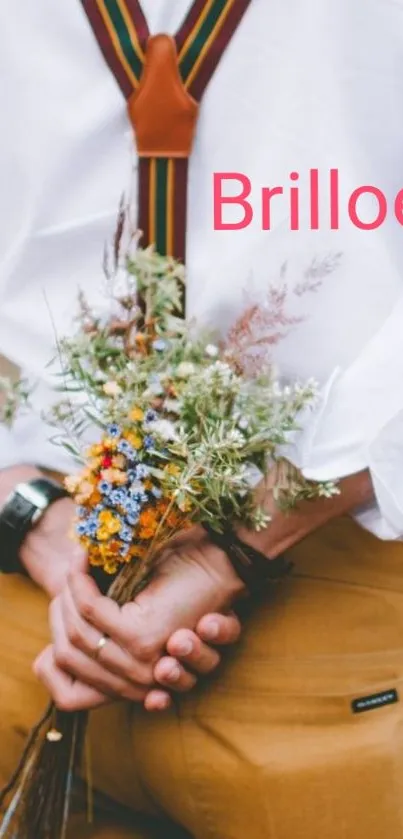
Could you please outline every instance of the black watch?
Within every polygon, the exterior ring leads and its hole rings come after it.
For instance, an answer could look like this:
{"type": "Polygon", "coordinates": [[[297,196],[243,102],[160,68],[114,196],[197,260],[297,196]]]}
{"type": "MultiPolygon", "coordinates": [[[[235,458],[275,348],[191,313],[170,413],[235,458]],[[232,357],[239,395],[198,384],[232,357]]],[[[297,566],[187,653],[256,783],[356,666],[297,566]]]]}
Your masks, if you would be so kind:
{"type": "Polygon", "coordinates": [[[258,594],[268,582],[276,582],[290,574],[293,568],[293,563],[289,561],[282,555],[271,559],[251,546],[240,540],[232,528],[228,526],[221,534],[205,523],[204,527],[212,542],[222,549],[227,555],[237,574],[251,594],[258,594]]]}
{"type": "Polygon", "coordinates": [[[68,496],[68,492],[59,484],[47,478],[41,478],[18,484],[6,501],[0,512],[0,572],[5,574],[22,573],[23,569],[19,557],[21,547],[27,534],[37,523],[50,505],[60,499],[68,496]]]}

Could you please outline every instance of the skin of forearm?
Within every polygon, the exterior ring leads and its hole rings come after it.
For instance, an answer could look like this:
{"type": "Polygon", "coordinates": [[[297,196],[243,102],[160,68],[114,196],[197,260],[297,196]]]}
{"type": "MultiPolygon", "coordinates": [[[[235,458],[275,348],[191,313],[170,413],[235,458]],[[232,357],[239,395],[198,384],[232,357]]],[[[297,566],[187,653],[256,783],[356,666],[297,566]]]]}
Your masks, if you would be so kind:
{"type": "Polygon", "coordinates": [[[43,477],[43,473],[36,467],[28,464],[23,464],[0,470],[0,507],[2,506],[8,497],[19,483],[33,480],[37,478],[43,477]]]}
{"type": "Polygon", "coordinates": [[[369,471],[365,470],[359,473],[341,479],[338,484],[340,493],[332,498],[320,498],[315,500],[302,502],[298,506],[288,513],[281,512],[275,504],[271,490],[262,488],[264,505],[271,518],[270,526],[259,532],[253,532],[241,527],[237,530],[240,538],[252,545],[270,558],[275,558],[330,520],[349,513],[358,507],[365,505],[374,500],[374,491],[369,471]]]}

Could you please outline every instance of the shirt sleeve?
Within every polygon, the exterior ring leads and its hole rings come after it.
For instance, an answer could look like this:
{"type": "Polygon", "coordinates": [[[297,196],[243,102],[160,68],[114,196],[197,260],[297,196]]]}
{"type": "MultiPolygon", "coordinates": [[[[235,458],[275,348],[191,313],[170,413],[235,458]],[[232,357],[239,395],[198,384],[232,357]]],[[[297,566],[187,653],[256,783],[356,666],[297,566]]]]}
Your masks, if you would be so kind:
{"type": "Polygon", "coordinates": [[[70,473],[77,470],[77,464],[64,448],[52,441],[56,431],[46,422],[44,414],[51,403],[51,390],[44,382],[40,383],[36,380],[33,384],[33,389],[29,408],[22,410],[10,429],[0,425],[0,470],[21,464],[34,465],[63,473],[70,473]]]}
{"type": "Polygon", "coordinates": [[[376,507],[358,512],[357,516],[366,527],[382,538],[394,539],[403,537],[403,295],[381,328],[369,342],[348,369],[336,371],[324,388],[318,408],[303,424],[302,434],[296,437],[290,457],[307,478],[314,480],[332,480],[356,473],[366,468],[370,469],[376,497],[376,507]]]}

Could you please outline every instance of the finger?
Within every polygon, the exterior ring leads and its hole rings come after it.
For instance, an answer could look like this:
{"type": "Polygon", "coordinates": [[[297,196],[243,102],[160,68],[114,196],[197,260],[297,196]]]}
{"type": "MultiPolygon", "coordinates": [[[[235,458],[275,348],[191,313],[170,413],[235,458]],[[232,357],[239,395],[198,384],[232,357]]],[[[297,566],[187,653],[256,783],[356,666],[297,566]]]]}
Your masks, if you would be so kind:
{"type": "Polygon", "coordinates": [[[196,677],[192,674],[186,671],[184,667],[174,658],[166,656],[161,659],[156,665],[154,669],[154,678],[156,682],[162,686],[179,693],[190,691],[195,685],[197,681],[196,677]]]}
{"type": "Polygon", "coordinates": [[[115,601],[110,598],[101,595],[95,583],[88,575],[77,573],[70,573],[68,580],[68,587],[79,615],[85,622],[98,629],[100,633],[112,637],[116,640],[124,639],[125,633],[125,626],[124,613],[115,601]]]}
{"type": "Polygon", "coordinates": [[[108,697],[97,691],[77,681],[73,681],[68,675],[58,668],[54,659],[53,651],[53,647],[48,647],[36,660],[33,667],[34,672],[47,689],[55,703],[60,710],[69,711],[88,710],[96,708],[106,704],[110,701],[108,697]]]}
{"type": "Polygon", "coordinates": [[[138,701],[144,699],[145,689],[108,671],[100,662],[90,658],[70,644],[63,622],[61,612],[56,603],[51,605],[50,612],[50,618],[52,633],[54,640],[54,657],[56,665],[71,676],[80,681],[113,698],[127,699],[133,701],[138,701]]]}
{"type": "Polygon", "coordinates": [[[179,659],[181,663],[194,670],[201,675],[210,673],[220,664],[220,656],[218,652],[202,642],[196,634],[188,630],[179,630],[172,635],[167,644],[167,650],[172,657],[179,659]]]}
{"type": "Polygon", "coordinates": [[[217,614],[212,614],[204,616],[199,622],[197,626],[196,631],[201,640],[209,644],[213,644],[219,646],[229,645],[235,643],[239,640],[242,630],[242,626],[239,619],[233,612],[227,615],[217,614]]]}
{"type": "Polygon", "coordinates": [[[69,578],[69,588],[79,613],[84,620],[112,639],[120,646],[131,654],[136,660],[154,664],[159,658],[164,645],[166,636],[169,632],[166,627],[167,618],[160,613],[157,627],[146,611],[143,603],[142,607],[136,602],[130,602],[121,608],[111,599],[100,594],[92,580],[87,575],[71,574],[69,578]]]}
{"type": "Polygon", "coordinates": [[[102,636],[99,631],[82,619],[77,609],[69,588],[66,588],[61,599],[61,609],[67,636],[72,646],[93,659],[96,654],[98,662],[107,670],[116,675],[137,685],[149,687],[153,684],[152,670],[151,666],[134,659],[132,655],[109,638],[104,647],[99,651],[99,642],[102,636]]]}
{"type": "Polygon", "coordinates": [[[161,712],[166,710],[172,705],[172,700],[168,693],[164,691],[154,689],[148,693],[145,699],[144,704],[145,709],[150,712],[161,712]]]}

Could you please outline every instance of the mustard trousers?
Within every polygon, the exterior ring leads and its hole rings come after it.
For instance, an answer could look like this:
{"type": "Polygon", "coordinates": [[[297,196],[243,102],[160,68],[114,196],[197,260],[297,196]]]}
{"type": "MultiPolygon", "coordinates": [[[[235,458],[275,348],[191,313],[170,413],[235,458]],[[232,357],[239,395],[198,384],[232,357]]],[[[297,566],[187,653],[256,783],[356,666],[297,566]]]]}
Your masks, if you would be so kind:
{"type": "MultiPolygon", "coordinates": [[[[92,715],[91,732],[97,790],[119,805],[116,810],[108,805],[95,827],[85,826],[85,819],[78,816],[71,828],[71,839],[312,839],[403,839],[403,543],[382,543],[347,519],[339,519],[299,544],[289,553],[295,564],[294,574],[249,606],[242,642],[228,654],[220,672],[161,716],[150,716],[136,707],[121,703],[92,715]]],[[[8,778],[21,751],[27,731],[42,709],[47,698],[31,674],[30,662],[47,641],[46,603],[29,581],[3,577],[0,581],[0,783],[8,778]]]]}

